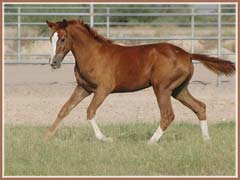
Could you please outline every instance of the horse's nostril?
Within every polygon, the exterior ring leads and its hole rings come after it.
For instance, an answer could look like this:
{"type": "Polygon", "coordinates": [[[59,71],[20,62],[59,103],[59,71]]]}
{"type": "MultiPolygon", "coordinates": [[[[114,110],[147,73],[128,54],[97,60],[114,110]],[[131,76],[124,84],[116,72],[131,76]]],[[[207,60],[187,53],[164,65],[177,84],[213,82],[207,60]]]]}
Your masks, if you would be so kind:
{"type": "Polygon", "coordinates": [[[57,62],[55,61],[53,62],[49,65],[53,66],[57,65],[57,62]]]}

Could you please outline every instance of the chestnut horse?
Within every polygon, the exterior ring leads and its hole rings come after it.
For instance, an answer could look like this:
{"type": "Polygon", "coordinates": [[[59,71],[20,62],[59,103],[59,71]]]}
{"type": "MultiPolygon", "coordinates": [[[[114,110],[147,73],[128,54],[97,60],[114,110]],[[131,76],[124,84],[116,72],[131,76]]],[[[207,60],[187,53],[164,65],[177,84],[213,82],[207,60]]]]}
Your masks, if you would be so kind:
{"type": "Polygon", "coordinates": [[[66,54],[71,51],[75,59],[75,73],[77,85],[73,93],[67,102],[62,107],[55,121],[46,134],[47,138],[53,136],[59,124],[70,112],[75,106],[92,93],[94,93],[93,98],[87,110],[87,119],[90,121],[96,136],[99,140],[108,141],[112,139],[105,137],[98,127],[94,118],[97,108],[102,104],[104,100],[110,93],[131,92],[143,89],[152,86],[157,99],[161,117],[160,124],[148,143],[156,143],[167,128],[174,118],[174,114],[171,102],[171,96],[178,100],[184,105],[192,110],[197,116],[200,121],[200,125],[204,139],[209,139],[208,128],[206,118],[206,107],[204,103],[198,100],[191,95],[188,89],[188,85],[193,73],[193,65],[192,60],[198,60],[207,68],[217,74],[232,75],[235,70],[235,66],[232,62],[200,54],[191,54],[176,46],[168,43],[163,43],[133,46],[124,46],[114,43],[110,40],[103,37],[83,22],[79,20],[64,20],[60,22],[47,22],[48,27],[52,29],[52,34],[50,38],[53,47],[53,51],[50,64],[54,69],[59,68],[66,54]]]}

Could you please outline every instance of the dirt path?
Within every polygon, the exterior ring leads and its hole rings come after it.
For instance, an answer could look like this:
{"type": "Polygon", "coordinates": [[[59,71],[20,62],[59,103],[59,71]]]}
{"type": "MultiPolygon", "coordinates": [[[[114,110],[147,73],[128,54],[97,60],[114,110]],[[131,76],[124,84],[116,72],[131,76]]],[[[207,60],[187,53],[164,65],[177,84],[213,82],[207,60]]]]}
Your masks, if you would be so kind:
{"type": "MultiPolygon", "coordinates": [[[[72,92],[76,84],[73,72],[73,64],[69,65],[64,65],[60,70],[52,71],[48,65],[5,65],[5,95],[4,99],[5,111],[5,123],[12,124],[50,125],[54,120],[59,110],[63,104],[68,98],[72,92]]],[[[195,65],[195,73],[190,85],[190,90],[195,97],[206,103],[207,107],[207,116],[210,124],[222,121],[226,121],[235,120],[235,77],[228,78],[223,77],[224,82],[221,87],[216,87],[216,75],[210,72],[200,65],[195,65]]],[[[99,122],[119,122],[123,123],[128,122],[159,122],[159,112],[154,94],[151,88],[141,91],[133,93],[113,94],[108,97],[98,111],[97,118],[99,122]]],[[[90,96],[74,109],[70,115],[65,119],[64,124],[70,126],[77,126],[82,123],[86,123],[86,109],[90,101],[92,96],[90,96]]],[[[199,123],[196,117],[191,111],[174,99],[172,99],[175,116],[175,122],[179,122],[184,121],[192,123],[199,123]]]]}

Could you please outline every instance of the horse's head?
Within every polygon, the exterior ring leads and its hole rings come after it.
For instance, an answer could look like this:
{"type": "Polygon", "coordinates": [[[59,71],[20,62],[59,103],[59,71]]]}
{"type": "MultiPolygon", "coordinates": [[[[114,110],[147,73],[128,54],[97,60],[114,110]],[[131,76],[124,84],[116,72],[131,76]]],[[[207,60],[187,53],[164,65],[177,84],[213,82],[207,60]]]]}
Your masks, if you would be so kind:
{"type": "Polygon", "coordinates": [[[60,22],[50,22],[46,21],[48,26],[48,27],[52,29],[52,33],[50,37],[50,41],[52,46],[52,54],[50,58],[49,63],[53,69],[56,69],[61,67],[61,63],[68,52],[70,51],[71,47],[71,38],[67,30],[68,25],[68,21],[64,20],[60,22]]]}

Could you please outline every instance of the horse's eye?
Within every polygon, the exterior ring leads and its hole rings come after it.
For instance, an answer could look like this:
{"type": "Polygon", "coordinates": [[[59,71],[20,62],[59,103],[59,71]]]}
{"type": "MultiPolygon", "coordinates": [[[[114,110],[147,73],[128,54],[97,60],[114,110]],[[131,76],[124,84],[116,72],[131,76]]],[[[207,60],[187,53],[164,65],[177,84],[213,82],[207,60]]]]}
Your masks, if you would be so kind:
{"type": "Polygon", "coordinates": [[[61,43],[62,43],[66,40],[64,39],[65,38],[61,39],[61,43]]]}

